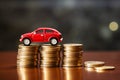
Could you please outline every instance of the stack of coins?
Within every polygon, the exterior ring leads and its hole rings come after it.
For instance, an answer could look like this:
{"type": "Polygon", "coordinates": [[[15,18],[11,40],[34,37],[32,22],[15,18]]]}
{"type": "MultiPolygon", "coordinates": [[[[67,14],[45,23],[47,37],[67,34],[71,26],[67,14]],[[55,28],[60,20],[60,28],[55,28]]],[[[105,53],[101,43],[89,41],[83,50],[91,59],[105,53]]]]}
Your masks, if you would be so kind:
{"type": "Polygon", "coordinates": [[[36,67],[37,65],[38,51],[38,46],[36,45],[25,46],[22,44],[20,44],[18,49],[17,62],[17,67],[36,67]]]}
{"type": "Polygon", "coordinates": [[[82,66],[82,59],[83,49],[83,45],[81,44],[75,44],[71,43],[73,44],[63,44],[63,53],[62,66],[65,67],[77,67],[82,66]]]}
{"type": "Polygon", "coordinates": [[[40,51],[40,60],[39,64],[40,62],[40,67],[56,67],[60,65],[60,50],[61,46],[60,45],[52,46],[49,44],[45,44],[41,46],[40,51]]]}

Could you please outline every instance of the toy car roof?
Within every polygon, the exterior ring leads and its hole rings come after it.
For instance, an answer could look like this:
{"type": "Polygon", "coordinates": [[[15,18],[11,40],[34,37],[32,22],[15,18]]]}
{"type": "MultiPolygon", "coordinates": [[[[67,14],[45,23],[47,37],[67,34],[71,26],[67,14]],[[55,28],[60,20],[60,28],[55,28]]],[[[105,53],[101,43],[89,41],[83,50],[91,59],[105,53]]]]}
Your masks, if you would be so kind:
{"type": "Polygon", "coordinates": [[[40,27],[38,28],[37,29],[37,30],[44,29],[48,29],[53,30],[58,32],[56,29],[48,27],[40,27]]]}

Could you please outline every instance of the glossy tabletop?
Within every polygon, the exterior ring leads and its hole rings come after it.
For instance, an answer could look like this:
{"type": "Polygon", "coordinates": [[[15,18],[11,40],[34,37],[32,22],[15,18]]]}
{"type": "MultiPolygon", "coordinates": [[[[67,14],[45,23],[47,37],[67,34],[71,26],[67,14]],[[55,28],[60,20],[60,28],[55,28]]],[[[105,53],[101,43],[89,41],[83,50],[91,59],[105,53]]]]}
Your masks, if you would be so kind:
{"type": "Polygon", "coordinates": [[[0,52],[0,80],[120,80],[120,51],[113,51],[109,52],[105,51],[107,52],[84,52],[83,57],[83,62],[87,60],[96,60],[105,61],[106,65],[116,66],[115,70],[111,70],[102,72],[90,71],[83,67],[64,68],[63,67],[51,68],[17,68],[16,65],[16,60],[17,52],[0,52]]]}

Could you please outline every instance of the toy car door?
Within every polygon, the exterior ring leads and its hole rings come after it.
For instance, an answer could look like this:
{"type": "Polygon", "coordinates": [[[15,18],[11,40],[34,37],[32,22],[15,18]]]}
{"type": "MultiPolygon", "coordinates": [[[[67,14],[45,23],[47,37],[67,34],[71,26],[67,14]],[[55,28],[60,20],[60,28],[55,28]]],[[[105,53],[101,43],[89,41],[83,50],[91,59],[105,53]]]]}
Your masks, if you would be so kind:
{"type": "Polygon", "coordinates": [[[50,37],[54,36],[54,31],[52,30],[46,29],[45,32],[45,40],[48,41],[50,37]]]}
{"type": "Polygon", "coordinates": [[[44,42],[44,29],[41,29],[33,32],[33,37],[32,35],[33,42],[44,42]]]}

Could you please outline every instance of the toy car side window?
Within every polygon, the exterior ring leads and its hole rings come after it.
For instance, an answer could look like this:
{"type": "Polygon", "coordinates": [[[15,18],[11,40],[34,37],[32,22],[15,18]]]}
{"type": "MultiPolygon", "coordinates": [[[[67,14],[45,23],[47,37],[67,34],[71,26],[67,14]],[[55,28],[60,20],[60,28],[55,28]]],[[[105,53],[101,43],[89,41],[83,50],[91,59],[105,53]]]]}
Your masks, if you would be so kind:
{"type": "Polygon", "coordinates": [[[46,30],[46,33],[53,33],[55,31],[51,30],[46,30]]]}
{"type": "Polygon", "coordinates": [[[36,31],[36,34],[40,34],[43,33],[43,30],[40,30],[36,31]]]}

